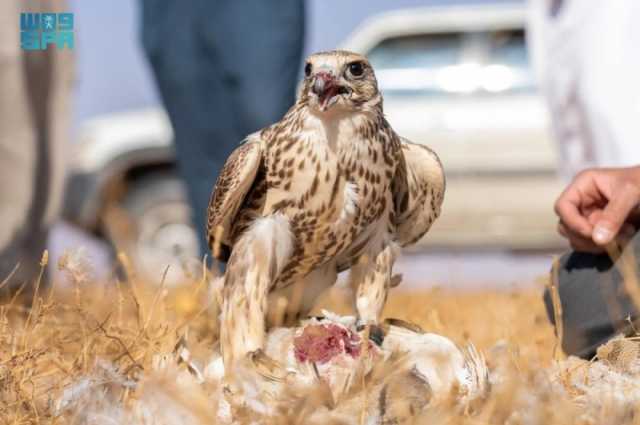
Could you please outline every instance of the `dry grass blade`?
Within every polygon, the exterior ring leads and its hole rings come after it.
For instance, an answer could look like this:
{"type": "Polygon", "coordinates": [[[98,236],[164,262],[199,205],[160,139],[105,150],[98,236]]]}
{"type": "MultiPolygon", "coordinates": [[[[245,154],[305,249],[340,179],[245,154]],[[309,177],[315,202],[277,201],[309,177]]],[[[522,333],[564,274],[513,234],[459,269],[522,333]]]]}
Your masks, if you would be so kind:
{"type": "Polygon", "coordinates": [[[551,276],[548,281],[548,288],[552,301],[556,335],[556,340],[553,349],[553,355],[556,360],[561,360],[564,356],[562,349],[562,344],[564,336],[564,330],[562,304],[559,293],[558,285],[559,277],[559,260],[557,257],[553,259],[551,276]]]}
{"type": "Polygon", "coordinates": [[[4,288],[11,280],[11,279],[15,274],[19,268],[20,267],[20,263],[18,262],[7,276],[1,283],[0,281],[0,290],[4,288]]]}
{"type": "Polygon", "coordinates": [[[621,275],[624,288],[636,308],[637,311],[640,311],[640,284],[636,260],[633,249],[633,244],[627,244],[622,250],[616,241],[613,241],[606,245],[606,249],[608,254],[617,267],[621,275]]]}
{"type": "Polygon", "coordinates": [[[167,265],[164,270],[159,287],[156,291],[151,307],[148,313],[147,317],[142,330],[143,334],[147,329],[151,321],[153,314],[156,309],[157,305],[165,290],[165,286],[167,274],[169,270],[170,265],[167,265]]]}

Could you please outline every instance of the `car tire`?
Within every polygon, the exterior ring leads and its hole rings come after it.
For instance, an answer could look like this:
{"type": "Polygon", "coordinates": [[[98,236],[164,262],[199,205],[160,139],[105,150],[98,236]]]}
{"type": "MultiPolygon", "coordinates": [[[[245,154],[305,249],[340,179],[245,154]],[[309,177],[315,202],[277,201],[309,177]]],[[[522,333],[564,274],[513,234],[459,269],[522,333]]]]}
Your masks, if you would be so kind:
{"type": "Polygon", "coordinates": [[[138,277],[158,283],[164,278],[164,284],[172,285],[194,277],[200,269],[197,233],[191,222],[191,211],[187,199],[184,185],[177,175],[169,171],[160,171],[146,174],[138,177],[126,185],[124,195],[120,201],[108,207],[104,222],[105,232],[118,252],[126,252],[138,277]]]}

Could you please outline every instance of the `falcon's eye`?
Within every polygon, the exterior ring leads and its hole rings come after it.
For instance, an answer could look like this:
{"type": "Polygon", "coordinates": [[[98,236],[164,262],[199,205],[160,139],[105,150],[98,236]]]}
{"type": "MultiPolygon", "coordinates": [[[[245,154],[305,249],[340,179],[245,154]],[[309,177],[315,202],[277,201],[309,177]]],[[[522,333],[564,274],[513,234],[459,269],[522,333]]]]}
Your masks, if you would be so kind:
{"type": "Polygon", "coordinates": [[[350,74],[355,77],[359,77],[363,75],[364,71],[364,65],[362,62],[358,61],[350,64],[349,63],[348,69],[350,74]]]}
{"type": "Polygon", "coordinates": [[[309,77],[311,75],[312,67],[311,63],[306,63],[304,70],[306,78],[307,77],[309,77]]]}

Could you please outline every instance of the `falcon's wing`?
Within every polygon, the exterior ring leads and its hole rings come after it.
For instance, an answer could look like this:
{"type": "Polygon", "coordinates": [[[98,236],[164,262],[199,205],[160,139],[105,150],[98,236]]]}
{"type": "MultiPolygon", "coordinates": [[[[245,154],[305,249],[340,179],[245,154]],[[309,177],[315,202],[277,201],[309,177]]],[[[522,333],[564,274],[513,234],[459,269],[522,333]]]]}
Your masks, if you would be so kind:
{"type": "Polygon", "coordinates": [[[430,149],[423,145],[412,143],[405,139],[401,139],[401,159],[393,181],[394,193],[395,219],[397,240],[401,246],[409,245],[418,241],[429,229],[440,213],[445,191],[445,179],[443,167],[437,155],[430,149]]]}
{"type": "Polygon", "coordinates": [[[234,150],[227,160],[217,180],[211,196],[208,209],[207,230],[208,244],[215,258],[226,262],[231,246],[232,229],[237,214],[253,184],[262,162],[262,144],[259,138],[250,136],[247,141],[234,150]]]}

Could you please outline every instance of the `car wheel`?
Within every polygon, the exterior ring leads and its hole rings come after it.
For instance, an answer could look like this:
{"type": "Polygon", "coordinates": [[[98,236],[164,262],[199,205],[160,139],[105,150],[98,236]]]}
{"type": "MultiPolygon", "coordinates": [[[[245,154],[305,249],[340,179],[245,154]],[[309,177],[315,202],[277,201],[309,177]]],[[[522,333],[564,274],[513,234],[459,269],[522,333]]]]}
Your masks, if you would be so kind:
{"type": "Polygon", "coordinates": [[[173,285],[194,277],[200,270],[198,235],[191,222],[191,214],[183,183],[176,175],[169,172],[155,172],[138,178],[128,184],[124,196],[115,208],[109,208],[110,212],[106,220],[107,233],[117,250],[127,252],[139,277],[152,282],[161,282],[166,268],[169,267],[165,279],[165,285],[173,285]]]}

